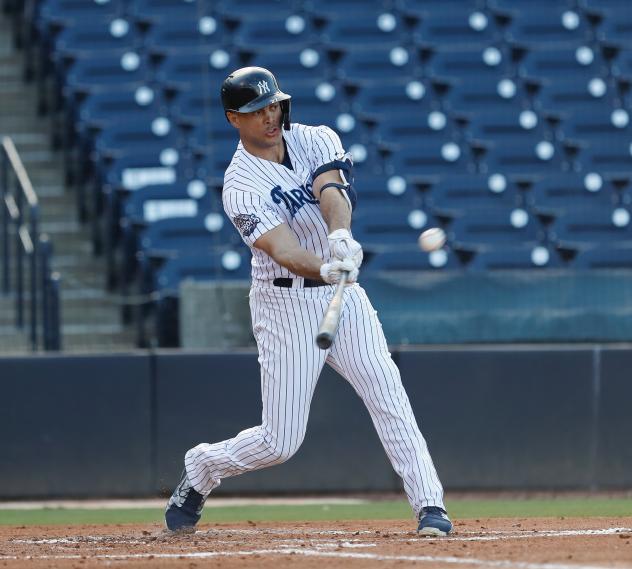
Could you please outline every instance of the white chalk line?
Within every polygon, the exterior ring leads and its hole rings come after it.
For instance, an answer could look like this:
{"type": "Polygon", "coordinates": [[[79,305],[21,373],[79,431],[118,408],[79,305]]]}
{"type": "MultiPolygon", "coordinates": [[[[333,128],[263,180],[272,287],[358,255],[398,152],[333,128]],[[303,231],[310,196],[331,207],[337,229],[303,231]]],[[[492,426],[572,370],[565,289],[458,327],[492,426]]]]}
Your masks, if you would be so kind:
{"type": "MultiPolygon", "coordinates": [[[[166,499],[115,500],[109,499],[107,500],[56,500],[34,501],[0,501],[0,510],[29,510],[52,509],[135,509],[158,508],[165,509],[166,499]]],[[[361,505],[370,503],[369,499],[336,497],[289,497],[247,498],[222,498],[214,497],[213,500],[208,500],[205,505],[206,510],[214,508],[246,506],[319,506],[325,508],[340,505],[361,505]]]]}
{"type": "MultiPolygon", "coordinates": [[[[293,535],[300,531],[303,539],[308,538],[312,539],[327,536],[352,536],[363,535],[375,537],[383,537],[392,541],[424,542],[435,541],[445,542],[456,541],[498,541],[516,539],[557,537],[596,536],[601,536],[626,533],[632,533],[632,528],[623,528],[615,528],[580,530],[526,530],[515,532],[491,531],[485,530],[486,535],[456,535],[445,537],[416,537],[405,531],[385,531],[384,534],[368,530],[351,531],[337,530],[298,530],[280,529],[276,530],[268,528],[257,530],[241,529],[199,530],[192,534],[198,537],[212,537],[224,535],[240,535],[266,537],[283,541],[282,537],[277,538],[274,536],[293,535]]],[[[70,538],[10,539],[12,543],[35,545],[67,545],[98,543],[105,543],[123,545],[147,545],[157,540],[147,540],[136,538],[118,538],[110,536],[78,536],[70,538]]],[[[159,543],[163,543],[171,537],[167,534],[160,534],[159,543]]],[[[214,543],[235,543],[230,541],[220,541],[214,538],[214,543]]],[[[480,533],[469,531],[462,534],[480,533]]],[[[349,541],[361,541],[350,539],[349,541]]]]}
{"type": "MultiPolygon", "coordinates": [[[[410,555],[383,555],[371,553],[330,551],[324,551],[302,548],[289,548],[287,549],[265,549],[245,551],[225,552],[164,553],[112,554],[98,554],[90,557],[93,560],[170,559],[205,559],[219,557],[235,557],[263,555],[284,556],[288,555],[329,558],[367,560],[374,561],[399,561],[455,565],[468,565],[490,567],[502,569],[607,569],[603,566],[598,566],[575,564],[540,563],[505,560],[495,560],[448,556],[410,555]]],[[[12,556],[0,556],[0,560],[15,560],[19,559],[40,560],[70,560],[83,559],[86,555],[47,555],[22,557],[12,556]]],[[[618,566],[623,569],[627,566],[618,566]]]]}

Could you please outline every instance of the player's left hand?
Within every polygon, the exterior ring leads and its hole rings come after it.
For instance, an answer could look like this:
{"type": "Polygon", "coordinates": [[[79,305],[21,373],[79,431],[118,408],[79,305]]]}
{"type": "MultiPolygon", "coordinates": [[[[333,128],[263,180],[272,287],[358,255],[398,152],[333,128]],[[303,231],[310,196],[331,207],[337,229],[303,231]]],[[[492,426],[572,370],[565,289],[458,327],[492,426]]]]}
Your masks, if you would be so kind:
{"type": "Polygon", "coordinates": [[[352,284],[357,281],[359,270],[352,259],[349,258],[345,260],[335,260],[323,264],[320,268],[321,279],[328,284],[338,284],[343,272],[347,272],[347,284],[352,284]]]}
{"type": "Polygon", "coordinates": [[[348,229],[337,229],[328,235],[328,239],[332,255],[339,260],[350,258],[354,261],[356,267],[360,268],[363,258],[363,252],[360,243],[353,239],[348,229]]]}

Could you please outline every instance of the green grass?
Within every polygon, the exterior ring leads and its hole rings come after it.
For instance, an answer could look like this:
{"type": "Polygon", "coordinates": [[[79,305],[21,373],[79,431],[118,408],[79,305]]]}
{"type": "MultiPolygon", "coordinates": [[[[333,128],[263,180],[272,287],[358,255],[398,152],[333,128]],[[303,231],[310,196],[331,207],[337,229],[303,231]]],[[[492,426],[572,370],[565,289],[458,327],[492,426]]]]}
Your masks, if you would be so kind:
{"type": "MultiPolygon", "coordinates": [[[[616,498],[587,497],[581,498],[517,499],[462,499],[448,500],[447,505],[453,519],[471,519],[493,517],[557,517],[632,516],[632,498],[616,498]]],[[[287,521],[318,521],[372,519],[411,519],[412,515],[407,502],[403,500],[389,500],[350,505],[271,505],[211,507],[205,509],[202,522],[287,521]]],[[[163,509],[75,509],[45,508],[37,510],[0,510],[0,525],[112,524],[127,523],[161,523],[163,519],[163,509]]]]}

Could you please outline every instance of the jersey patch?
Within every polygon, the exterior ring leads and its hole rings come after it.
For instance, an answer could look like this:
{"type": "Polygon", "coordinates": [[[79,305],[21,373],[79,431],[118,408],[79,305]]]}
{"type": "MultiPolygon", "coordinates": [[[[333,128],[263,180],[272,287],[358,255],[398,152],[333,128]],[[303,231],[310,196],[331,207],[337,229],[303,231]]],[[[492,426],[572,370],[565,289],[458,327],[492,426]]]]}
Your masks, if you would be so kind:
{"type": "Polygon", "coordinates": [[[240,214],[232,218],[234,222],[240,233],[245,237],[250,236],[254,231],[257,225],[261,220],[254,214],[240,214]]]}

